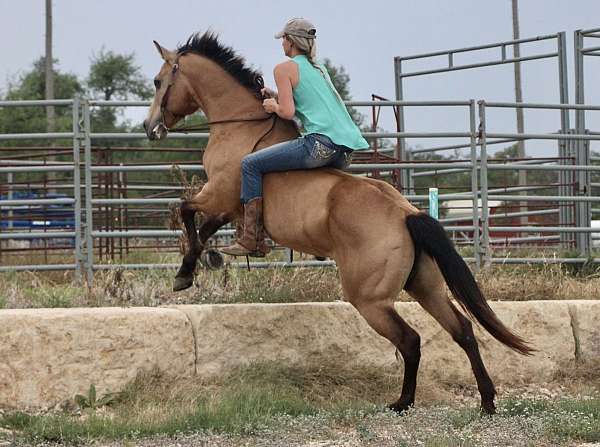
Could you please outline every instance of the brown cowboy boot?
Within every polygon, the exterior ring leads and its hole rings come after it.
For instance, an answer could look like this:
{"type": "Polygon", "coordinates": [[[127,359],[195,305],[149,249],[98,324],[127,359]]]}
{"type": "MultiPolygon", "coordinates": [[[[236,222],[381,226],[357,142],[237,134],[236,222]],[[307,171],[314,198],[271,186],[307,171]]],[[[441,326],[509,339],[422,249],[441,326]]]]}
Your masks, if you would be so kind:
{"type": "Polygon", "coordinates": [[[220,249],[223,253],[235,256],[242,256],[263,257],[271,250],[264,242],[265,233],[263,221],[262,208],[262,198],[251,199],[244,207],[243,224],[236,226],[237,235],[235,243],[227,247],[220,249]]]}

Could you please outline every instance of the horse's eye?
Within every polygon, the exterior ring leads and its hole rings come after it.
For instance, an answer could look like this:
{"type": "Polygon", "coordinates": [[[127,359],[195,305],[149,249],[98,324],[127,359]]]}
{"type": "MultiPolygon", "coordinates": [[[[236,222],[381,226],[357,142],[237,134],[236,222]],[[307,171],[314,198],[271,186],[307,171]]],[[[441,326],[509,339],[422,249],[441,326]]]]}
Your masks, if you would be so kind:
{"type": "Polygon", "coordinates": [[[161,86],[161,81],[158,79],[154,79],[154,85],[157,91],[158,90],[159,90],[161,86]]]}

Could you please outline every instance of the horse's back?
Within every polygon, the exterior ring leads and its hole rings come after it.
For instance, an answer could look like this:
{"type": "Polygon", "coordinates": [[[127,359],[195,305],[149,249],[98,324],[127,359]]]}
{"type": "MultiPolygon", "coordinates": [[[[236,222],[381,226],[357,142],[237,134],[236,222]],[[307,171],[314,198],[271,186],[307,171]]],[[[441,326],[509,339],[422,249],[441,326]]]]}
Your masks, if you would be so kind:
{"type": "Polygon", "coordinates": [[[388,239],[383,235],[398,233],[405,216],[418,211],[392,186],[382,181],[354,176],[334,169],[289,171],[269,174],[264,178],[264,216],[266,228],[273,239],[280,244],[301,251],[317,255],[332,256],[343,239],[353,239],[358,242],[372,243],[371,239],[388,239]]]}

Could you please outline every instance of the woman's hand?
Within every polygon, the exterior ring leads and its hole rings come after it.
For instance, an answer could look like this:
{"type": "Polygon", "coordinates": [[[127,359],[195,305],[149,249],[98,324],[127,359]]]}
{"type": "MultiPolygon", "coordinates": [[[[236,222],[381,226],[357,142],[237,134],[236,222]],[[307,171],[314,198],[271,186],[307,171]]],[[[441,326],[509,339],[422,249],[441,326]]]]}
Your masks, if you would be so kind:
{"type": "Polygon", "coordinates": [[[277,92],[267,87],[265,87],[261,89],[261,91],[262,97],[266,99],[269,98],[273,98],[277,99],[277,92]]]}
{"type": "Polygon", "coordinates": [[[264,110],[268,113],[278,113],[279,109],[279,105],[277,101],[276,100],[272,98],[268,98],[263,101],[263,106],[264,110]]]}

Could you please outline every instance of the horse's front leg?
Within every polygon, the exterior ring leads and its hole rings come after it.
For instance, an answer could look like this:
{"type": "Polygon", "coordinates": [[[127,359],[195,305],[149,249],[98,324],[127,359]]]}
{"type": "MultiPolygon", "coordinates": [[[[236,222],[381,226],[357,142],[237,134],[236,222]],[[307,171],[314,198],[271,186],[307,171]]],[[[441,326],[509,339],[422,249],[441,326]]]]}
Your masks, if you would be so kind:
{"type": "Polygon", "coordinates": [[[193,283],[194,273],[198,259],[201,255],[207,241],[218,229],[231,220],[224,214],[212,215],[206,215],[197,231],[194,218],[197,210],[184,201],[181,207],[181,215],[186,231],[188,242],[188,249],[184,256],[181,266],[175,278],[173,290],[178,291],[189,288],[193,283]]]}

